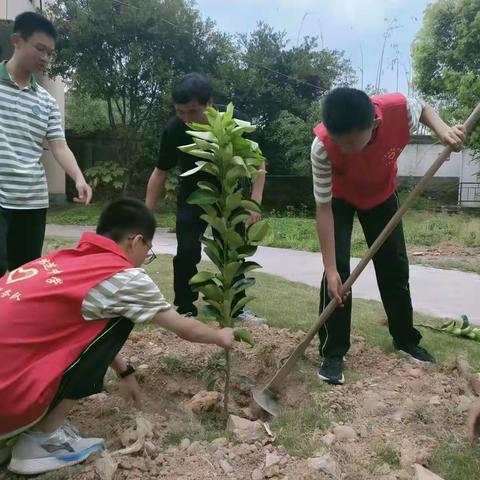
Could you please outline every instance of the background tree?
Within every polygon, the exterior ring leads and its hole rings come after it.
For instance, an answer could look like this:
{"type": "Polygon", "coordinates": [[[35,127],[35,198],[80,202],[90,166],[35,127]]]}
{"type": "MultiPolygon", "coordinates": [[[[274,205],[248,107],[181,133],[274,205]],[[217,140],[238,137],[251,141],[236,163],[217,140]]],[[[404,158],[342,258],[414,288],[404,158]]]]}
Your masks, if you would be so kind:
{"type": "Polygon", "coordinates": [[[118,142],[118,156],[121,164],[126,170],[125,189],[142,158],[140,139],[144,142],[148,131],[158,137],[158,123],[163,123],[170,112],[165,99],[169,94],[173,79],[179,75],[193,70],[214,71],[217,63],[221,62],[222,49],[225,45],[225,36],[216,30],[212,21],[203,21],[191,2],[183,0],[129,0],[128,5],[114,0],[57,0],[51,7],[50,12],[58,27],[61,39],[53,73],[63,75],[79,95],[102,100],[106,103],[108,118],[111,129],[116,133],[118,142]]]}
{"type": "MultiPolygon", "coordinates": [[[[418,90],[438,104],[448,119],[452,122],[464,121],[480,99],[480,0],[440,0],[427,7],[423,22],[423,27],[417,36],[413,46],[413,56],[415,72],[415,84],[418,90]]],[[[471,137],[470,144],[478,157],[480,153],[480,127],[477,127],[471,137]]]]}
{"type": "MultiPolygon", "coordinates": [[[[204,72],[213,82],[216,102],[225,104],[232,101],[258,125],[257,139],[270,161],[269,172],[280,174],[299,174],[298,165],[309,160],[303,157],[307,140],[294,160],[295,147],[285,154],[286,144],[276,129],[289,123],[280,121],[288,112],[298,120],[297,127],[307,127],[301,134],[302,138],[310,135],[312,121],[309,117],[312,105],[333,85],[350,84],[354,78],[350,63],[341,52],[318,48],[317,38],[306,38],[298,46],[290,47],[285,32],[277,31],[264,23],[259,23],[255,31],[249,35],[231,36],[220,31],[212,20],[203,19],[191,0],[55,0],[50,11],[60,32],[57,57],[52,74],[59,74],[69,82],[73,98],[66,108],[70,123],[79,134],[89,131],[89,117],[93,124],[106,115],[117,148],[114,162],[125,174],[123,189],[143,190],[150,171],[155,164],[161,132],[169,115],[173,114],[170,95],[173,83],[179,76],[192,71],[204,72]],[[96,115],[91,111],[98,107],[96,115]]],[[[109,172],[100,168],[94,173],[99,180],[109,172]]]]}

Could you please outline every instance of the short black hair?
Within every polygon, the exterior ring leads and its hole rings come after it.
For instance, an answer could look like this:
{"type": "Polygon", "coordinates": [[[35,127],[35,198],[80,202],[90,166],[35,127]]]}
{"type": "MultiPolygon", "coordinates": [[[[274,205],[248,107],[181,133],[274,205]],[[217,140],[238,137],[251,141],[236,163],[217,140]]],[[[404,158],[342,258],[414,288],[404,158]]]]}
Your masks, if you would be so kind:
{"type": "Polygon", "coordinates": [[[201,105],[206,105],[212,97],[213,92],[213,88],[206,76],[195,72],[182,76],[176,83],[172,94],[173,102],[176,104],[185,104],[196,99],[201,105]]]}
{"type": "Polygon", "coordinates": [[[123,197],[111,202],[101,213],[96,230],[97,234],[108,237],[116,242],[120,242],[130,235],[142,235],[144,239],[149,241],[153,239],[156,227],[156,221],[153,214],[142,201],[127,197],[123,197]]]}
{"type": "Polygon", "coordinates": [[[334,89],[327,94],[323,101],[322,108],[322,114],[323,122],[328,132],[335,135],[339,135],[349,133],[356,130],[359,131],[365,130],[371,127],[375,119],[375,110],[372,102],[369,96],[364,92],[360,90],[352,88],[341,87],[334,89]]]}
{"type": "Polygon", "coordinates": [[[32,36],[35,33],[39,32],[44,33],[53,38],[56,43],[57,39],[57,31],[53,23],[43,16],[35,12],[25,12],[19,15],[14,19],[13,33],[19,35],[26,40],[32,36]]]}

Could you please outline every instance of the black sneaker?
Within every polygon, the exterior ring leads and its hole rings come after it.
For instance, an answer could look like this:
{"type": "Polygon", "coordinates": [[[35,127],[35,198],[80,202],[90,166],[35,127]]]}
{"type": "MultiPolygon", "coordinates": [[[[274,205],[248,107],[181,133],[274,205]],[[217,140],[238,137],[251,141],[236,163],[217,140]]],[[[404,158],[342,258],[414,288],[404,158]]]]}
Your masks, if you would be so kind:
{"type": "Polygon", "coordinates": [[[436,359],[425,349],[419,345],[405,346],[401,346],[397,345],[395,341],[393,341],[393,345],[396,350],[401,351],[411,356],[414,360],[425,363],[436,363],[436,359]]]}
{"type": "Polygon", "coordinates": [[[318,372],[318,376],[320,379],[329,383],[339,385],[344,384],[345,379],[343,373],[343,356],[330,356],[325,358],[318,372]]]}

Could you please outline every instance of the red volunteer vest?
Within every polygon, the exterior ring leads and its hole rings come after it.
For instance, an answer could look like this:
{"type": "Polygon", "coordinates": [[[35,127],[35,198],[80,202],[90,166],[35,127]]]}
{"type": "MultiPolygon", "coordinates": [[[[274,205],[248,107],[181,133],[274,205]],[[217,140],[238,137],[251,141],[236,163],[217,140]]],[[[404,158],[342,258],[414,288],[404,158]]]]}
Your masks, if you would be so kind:
{"type": "Polygon", "coordinates": [[[362,210],[370,209],[382,203],[396,191],[397,159],[410,140],[406,97],[401,94],[396,93],[371,97],[379,123],[374,141],[359,153],[351,154],[344,154],[337,145],[332,142],[324,125],[320,123],[314,129],[314,133],[323,143],[328,154],[332,167],[332,194],[334,198],[342,199],[362,210]]]}
{"type": "Polygon", "coordinates": [[[31,262],[3,276],[0,280],[0,434],[14,431],[35,421],[47,410],[58,390],[64,371],[79,357],[81,353],[104,329],[109,319],[85,321],[81,315],[81,305],[88,291],[102,281],[119,272],[133,266],[116,243],[105,237],[92,233],[85,233],[76,248],[61,250],[31,262]]]}

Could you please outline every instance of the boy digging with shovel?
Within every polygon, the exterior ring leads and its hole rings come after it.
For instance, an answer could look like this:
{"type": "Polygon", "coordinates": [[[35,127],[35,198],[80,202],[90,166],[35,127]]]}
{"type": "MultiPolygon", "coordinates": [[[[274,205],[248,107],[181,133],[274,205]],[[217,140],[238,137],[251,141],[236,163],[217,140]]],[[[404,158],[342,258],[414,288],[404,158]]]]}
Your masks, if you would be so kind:
{"type": "MultiPolygon", "coordinates": [[[[372,244],[398,209],[399,201],[396,189],[397,159],[409,141],[420,122],[432,129],[443,143],[458,151],[464,146],[465,131],[463,126],[448,127],[431,107],[397,93],[370,97],[362,91],[350,88],[337,88],[327,95],[323,103],[323,122],[314,128],[315,138],[312,145],[311,156],[316,206],[317,231],[322,251],[324,270],[320,294],[320,313],[334,297],[340,305],[320,330],[320,354],[324,359],[318,374],[320,379],[333,384],[344,384],[343,359],[350,346],[351,311],[352,305],[351,295],[341,297],[341,287],[350,274],[350,248],[354,215],[357,214],[368,245],[372,244]]],[[[377,281],[395,348],[422,362],[435,362],[435,358],[419,345],[421,334],[413,327],[413,312],[409,286],[409,267],[402,225],[400,222],[373,258],[377,281]]]]}

